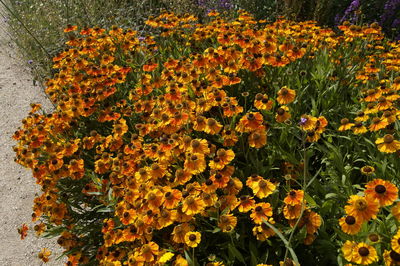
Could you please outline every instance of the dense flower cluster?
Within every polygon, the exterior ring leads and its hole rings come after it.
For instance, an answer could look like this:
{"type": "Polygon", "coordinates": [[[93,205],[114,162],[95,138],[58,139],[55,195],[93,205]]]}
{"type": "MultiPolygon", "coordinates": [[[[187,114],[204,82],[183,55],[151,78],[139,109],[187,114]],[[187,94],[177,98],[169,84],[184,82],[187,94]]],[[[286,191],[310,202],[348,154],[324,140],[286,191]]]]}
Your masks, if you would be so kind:
{"type": "MultiPolygon", "coordinates": [[[[31,169],[43,193],[34,200],[33,222],[40,221],[34,228],[39,235],[46,231],[59,236],[58,242],[68,253],[68,265],[95,263],[102,265],[185,265],[199,263],[221,265],[237,262],[294,265],[299,262],[292,248],[298,245],[312,246],[323,223],[317,202],[309,194],[315,183],[324,182],[317,169],[311,167],[309,150],[324,139],[331,119],[337,119],[338,114],[319,112],[315,101],[307,108],[299,99],[309,99],[302,87],[307,87],[306,70],[298,71],[297,83],[290,83],[282,71],[292,66],[301,66],[311,62],[321,54],[334,58],[344,40],[350,46],[358,41],[374,43],[382,40],[380,29],[375,24],[370,27],[343,26],[344,35],[338,36],[331,30],[318,27],[314,22],[295,23],[281,19],[272,24],[254,20],[247,12],[241,12],[234,21],[226,21],[215,12],[211,12],[208,24],[197,24],[194,16],[166,13],[146,21],[160,35],[141,37],[134,30],[87,28],[78,33],[73,25],[65,30],[71,36],[67,44],[72,47],[54,58],[54,68],[59,71],[47,84],[46,92],[56,107],[52,113],[40,113],[42,107],[34,104],[29,115],[15,134],[17,162],[31,169]],[[278,255],[259,259],[255,253],[262,245],[278,255]]],[[[346,214],[336,226],[348,234],[357,234],[365,223],[377,217],[380,208],[393,204],[397,197],[397,188],[389,181],[375,179],[367,184],[364,196],[352,195],[345,208],[346,214]]],[[[376,89],[365,98],[365,102],[374,103],[373,110],[357,116],[362,122],[370,119],[369,114],[384,112],[369,128],[342,119],[339,131],[351,129],[357,134],[383,129],[398,119],[393,103],[397,98],[398,82],[387,79],[385,88],[376,89]]],[[[361,264],[368,264],[379,259],[376,250],[368,244],[346,241],[343,247],[345,260],[361,264]]],[[[377,141],[379,151],[390,152],[400,150],[400,143],[388,134],[377,141]]],[[[371,52],[370,63],[358,73],[358,80],[372,72],[374,56],[371,52]]],[[[386,68],[391,69],[400,63],[387,56],[386,68]]],[[[49,253],[44,249],[39,256],[46,261],[49,253]]],[[[387,52],[398,55],[396,45],[392,43],[392,50],[387,52]]],[[[384,258],[394,257],[385,253],[384,258]]]]}

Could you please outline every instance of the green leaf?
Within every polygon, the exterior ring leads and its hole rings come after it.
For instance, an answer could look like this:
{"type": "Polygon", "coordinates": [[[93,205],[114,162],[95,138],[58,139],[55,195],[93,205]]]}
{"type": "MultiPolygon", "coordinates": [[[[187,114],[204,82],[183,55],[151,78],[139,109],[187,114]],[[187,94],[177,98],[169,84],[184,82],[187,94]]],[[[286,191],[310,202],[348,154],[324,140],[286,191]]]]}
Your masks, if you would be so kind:
{"type": "Polygon", "coordinates": [[[258,259],[256,259],[260,256],[258,254],[258,250],[257,248],[253,242],[249,242],[249,247],[251,258],[250,257],[251,261],[251,265],[254,266],[256,266],[258,263],[258,259]]]}
{"type": "Polygon", "coordinates": [[[229,244],[228,247],[228,251],[232,253],[234,256],[236,258],[241,262],[244,264],[245,264],[245,261],[243,255],[239,252],[241,251],[237,250],[235,246],[231,244],[229,244]]]}
{"type": "Polygon", "coordinates": [[[217,233],[221,231],[221,229],[217,227],[218,228],[216,228],[211,232],[213,233],[217,233]]]}
{"type": "Polygon", "coordinates": [[[325,195],[325,199],[329,200],[328,199],[336,198],[337,196],[337,194],[335,193],[329,193],[325,195]]]}
{"type": "Polygon", "coordinates": [[[319,207],[319,206],[315,201],[309,194],[305,192],[304,195],[304,196],[306,200],[311,206],[315,207],[319,207]]]}
{"type": "Polygon", "coordinates": [[[192,259],[186,249],[184,252],[185,254],[185,258],[187,261],[189,265],[195,265],[192,259]]]}

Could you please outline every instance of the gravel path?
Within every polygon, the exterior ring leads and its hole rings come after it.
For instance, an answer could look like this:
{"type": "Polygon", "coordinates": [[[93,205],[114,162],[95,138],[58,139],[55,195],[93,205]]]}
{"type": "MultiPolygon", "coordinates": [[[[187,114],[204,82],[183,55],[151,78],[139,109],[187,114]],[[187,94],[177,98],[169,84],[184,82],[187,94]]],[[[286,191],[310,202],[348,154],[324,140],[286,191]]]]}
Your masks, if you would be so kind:
{"type": "Polygon", "coordinates": [[[50,261],[45,265],[63,265],[62,261],[54,261],[60,251],[55,243],[55,239],[48,240],[36,238],[31,221],[32,206],[35,193],[39,193],[39,186],[35,184],[34,178],[32,176],[30,170],[24,168],[14,162],[14,153],[11,147],[16,144],[11,137],[13,133],[21,124],[21,120],[26,117],[30,108],[30,103],[42,103],[45,107],[49,107],[49,103],[40,88],[34,86],[28,70],[23,69],[17,62],[13,53],[13,48],[8,37],[4,32],[5,27],[4,22],[0,22],[2,30],[0,30],[0,185],[0,266],[31,266],[44,265],[38,258],[37,255],[41,248],[46,247],[53,251],[50,261]],[[17,230],[24,222],[31,228],[28,232],[28,236],[25,240],[21,240],[17,230]]]}

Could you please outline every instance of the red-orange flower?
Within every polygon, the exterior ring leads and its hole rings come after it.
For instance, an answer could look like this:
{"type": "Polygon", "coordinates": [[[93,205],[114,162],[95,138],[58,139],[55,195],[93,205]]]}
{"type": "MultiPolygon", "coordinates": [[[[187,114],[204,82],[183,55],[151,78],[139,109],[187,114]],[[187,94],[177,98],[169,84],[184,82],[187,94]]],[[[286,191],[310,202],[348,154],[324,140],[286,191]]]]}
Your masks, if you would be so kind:
{"type": "Polygon", "coordinates": [[[366,188],[365,192],[366,196],[369,196],[378,200],[380,205],[383,206],[387,206],[392,204],[398,197],[398,190],[396,186],[391,183],[391,182],[380,179],[374,179],[366,184],[366,188]]]}

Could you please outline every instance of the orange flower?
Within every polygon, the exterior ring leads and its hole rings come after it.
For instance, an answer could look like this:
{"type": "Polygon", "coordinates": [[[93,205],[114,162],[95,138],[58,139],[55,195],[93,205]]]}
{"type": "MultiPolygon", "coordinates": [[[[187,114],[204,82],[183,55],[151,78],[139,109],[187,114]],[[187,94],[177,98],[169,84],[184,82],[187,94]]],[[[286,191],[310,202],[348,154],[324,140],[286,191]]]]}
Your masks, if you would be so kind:
{"type": "MultiPolygon", "coordinates": [[[[270,237],[275,235],[275,232],[264,223],[254,227],[252,231],[253,231],[253,235],[256,236],[257,240],[262,241],[264,241],[270,237]]],[[[268,222],[271,224],[273,224],[275,223],[273,219],[274,218],[269,218],[268,222]]],[[[260,265],[267,265],[265,264],[257,264],[260,265]]]]}
{"type": "Polygon", "coordinates": [[[328,120],[323,116],[321,116],[317,118],[317,121],[315,131],[316,132],[319,134],[323,133],[324,132],[327,125],[328,125],[328,120]]]}
{"type": "Polygon", "coordinates": [[[277,94],[278,94],[277,100],[279,104],[283,105],[288,104],[294,101],[296,95],[296,91],[288,88],[285,86],[279,90],[277,94]]]}
{"type": "Polygon", "coordinates": [[[391,246],[394,251],[398,253],[400,253],[400,229],[393,237],[391,241],[391,246]]]}
{"type": "Polygon", "coordinates": [[[368,114],[367,116],[363,111],[360,111],[357,115],[357,116],[354,120],[357,122],[363,122],[368,120],[369,118],[368,114]]]}
{"type": "Polygon", "coordinates": [[[255,222],[253,223],[259,224],[263,223],[263,219],[268,220],[268,217],[271,217],[273,213],[272,210],[271,205],[268,203],[259,203],[255,205],[251,214],[250,215],[251,219],[255,222]]]}
{"type": "Polygon", "coordinates": [[[77,30],[78,27],[75,25],[67,25],[67,26],[64,30],[65,33],[77,30]]]}
{"type": "MultiPolygon", "coordinates": [[[[306,209],[304,212],[299,224],[299,226],[300,228],[305,225],[306,226],[306,230],[308,234],[314,234],[322,224],[322,220],[320,215],[310,210],[306,209]]],[[[297,220],[290,220],[293,221],[289,224],[293,225],[291,224],[295,221],[297,220]]]]}
{"type": "Polygon", "coordinates": [[[196,154],[198,155],[195,154],[191,155],[186,156],[186,159],[184,165],[184,170],[193,175],[195,175],[203,172],[206,168],[206,164],[205,160],[204,155],[196,154]]]}
{"type": "Polygon", "coordinates": [[[315,117],[308,115],[302,115],[301,117],[302,123],[301,121],[300,127],[302,130],[307,131],[314,130],[316,128],[318,119],[315,117]]]}
{"type": "Polygon", "coordinates": [[[378,117],[374,117],[372,120],[372,124],[369,126],[369,130],[372,131],[377,131],[386,127],[389,123],[382,119],[378,117]]]}
{"type": "Polygon", "coordinates": [[[22,228],[18,228],[18,232],[20,235],[21,240],[25,239],[26,235],[27,237],[27,232],[29,229],[29,227],[25,224],[24,224],[20,227],[22,228]]]}
{"type": "Polygon", "coordinates": [[[292,206],[297,205],[302,205],[304,201],[304,191],[300,190],[291,190],[285,198],[284,201],[284,203],[292,206]]]}
{"type": "Polygon", "coordinates": [[[248,113],[240,119],[239,123],[237,124],[236,129],[239,132],[253,132],[251,131],[266,129],[263,125],[264,120],[262,114],[257,112],[252,112],[248,113]]]}
{"type": "Polygon", "coordinates": [[[266,145],[267,143],[267,132],[264,130],[256,130],[250,134],[248,138],[248,140],[249,146],[257,149],[262,147],[266,145]]]}
{"type": "Polygon", "coordinates": [[[276,186],[268,180],[264,179],[260,179],[259,181],[252,183],[251,189],[252,189],[254,194],[259,198],[264,198],[268,196],[273,193],[273,192],[276,188],[276,186]]]}
{"type": "Polygon", "coordinates": [[[320,134],[316,132],[313,129],[312,131],[308,131],[307,134],[306,141],[309,142],[317,142],[320,138],[320,134]]]}
{"type": "Polygon", "coordinates": [[[221,215],[218,222],[218,226],[221,230],[223,232],[229,232],[233,230],[236,226],[237,222],[237,217],[231,214],[224,214],[226,215],[221,215]]]}
{"type": "Polygon", "coordinates": [[[380,205],[383,206],[387,206],[392,204],[398,197],[398,190],[396,186],[391,183],[391,182],[380,179],[374,179],[366,184],[366,188],[365,193],[366,196],[370,196],[378,200],[380,205]]]}
{"type": "Polygon", "coordinates": [[[301,213],[302,205],[288,205],[286,203],[283,209],[283,213],[285,218],[289,220],[291,220],[299,218],[301,213]]]}
{"type": "Polygon", "coordinates": [[[378,261],[379,258],[378,258],[376,250],[373,246],[370,246],[364,243],[360,243],[354,248],[352,262],[354,262],[358,264],[366,265],[373,264],[373,263],[378,261]]]}
{"type": "Polygon", "coordinates": [[[375,219],[377,214],[379,210],[379,203],[375,198],[369,197],[364,197],[356,195],[352,195],[348,201],[349,205],[345,205],[345,210],[347,215],[353,216],[361,221],[368,221],[372,218],[373,219],[375,219]]]}
{"type": "Polygon", "coordinates": [[[159,253],[159,246],[154,242],[149,242],[141,247],[140,250],[140,256],[143,257],[144,261],[147,262],[151,262],[155,260],[155,255],[156,257],[159,253]]]}
{"type": "Polygon", "coordinates": [[[171,235],[172,235],[172,240],[176,243],[184,243],[185,241],[185,234],[192,230],[188,223],[184,223],[176,226],[175,226],[171,235]]]}
{"type": "Polygon", "coordinates": [[[176,207],[181,200],[182,196],[182,194],[179,190],[175,189],[170,190],[169,188],[164,194],[165,199],[164,204],[165,208],[170,209],[172,209],[176,207]]]}
{"type": "Polygon", "coordinates": [[[194,215],[204,210],[205,204],[201,198],[197,198],[190,196],[189,196],[183,201],[183,205],[182,210],[186,215],[194,215]]]}
{"type": "Polygon", "coordinates": [[[264,95],[260,93],[258,93],[255,98],[254,105],[257,109],[262,110],[271,110],[272,107],[274,103],[272,100],[269,100],[267,95],[264,95]]]}
{"type": "Polygon", "coordinates": [[[190,145],[187,149],[187,151],[193,154],[200,154],[207,155],[210,153],[210,149],[209,149],[207,140],[203,139],[193,139],[190,144],[190,145]]]}
{"type": "Polygon", "coordinates": [[[46,248],[43,248],[41,251],[41,253],[40,251],[38,255],[39,259],[40,259],[45,263],[47,263],[49,260],[49,256],[51,255],[51,251],[46,248]]]}
{"type": "Polygon", "coordinates": [[[212,118],[208,118],[206,122],[206,126],[203,131],[209,134],[213,135],[219,133],[223,126],[217,121],[216,120],[212,118]]]}
{"type": "Polygon", "coordinates": [[[288,111],[289,111],[289,108],[286,106],[281,106],[281,107],[277,109],[277,112],[275,117],[276,121],[282,123],[290,119],[291,115],[288,111]]]}
{"type": "Polygon", "coordinates": [[[158,64],[156,63],[152,63],[144,65],[143,66],[143,71],[150,72],[154,71],[158,66],[158,64]]]}
{"type": "Polygon", "coordinates": [[[244,195],[240,197],[240,201],[238,207],[239,212],[247,212],[254,208],[255,202],[255,201],[252,197],[244,195]]]}
{"type": "Polygon", "coordinates": [[[210,160],[209,164],[210,168],[216,170],[220,170],[222,169],[234,159],[235,155],[233,151],[231,150],[219,149],[217,152],[216,156],[212,159],[214,160],[210,160]]]}
{"type": "Polygon", "coordinates": [[[223,146],[230,147],[230,146],[234,146],[238,140],[238,137],[234,130],[226,129],[222,134],[223,142],[224,140],[223,146]]]}

